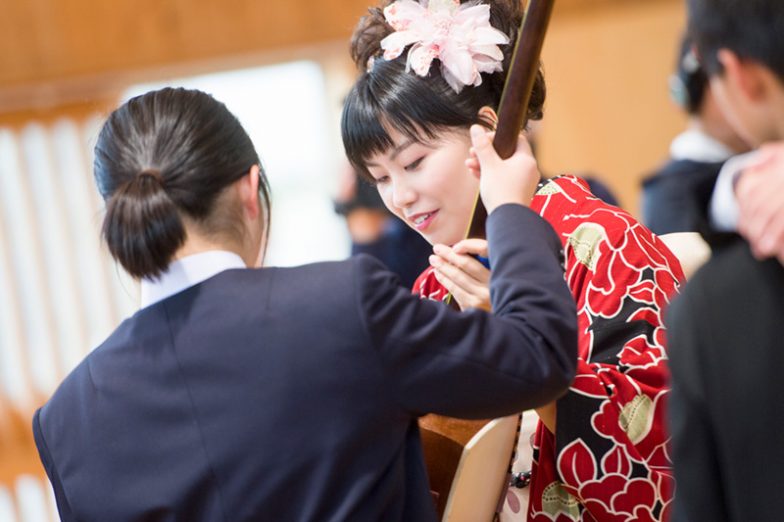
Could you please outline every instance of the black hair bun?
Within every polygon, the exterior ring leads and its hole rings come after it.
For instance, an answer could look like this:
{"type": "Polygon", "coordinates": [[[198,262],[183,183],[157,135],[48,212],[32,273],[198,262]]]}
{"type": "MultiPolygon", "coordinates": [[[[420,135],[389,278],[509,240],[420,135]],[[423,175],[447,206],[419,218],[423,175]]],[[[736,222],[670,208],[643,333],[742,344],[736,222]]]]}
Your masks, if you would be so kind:
{"type": "Polygon", "coordinates": [[[386,21],[383,11],[383,7],[373,7],[368,10],[368,14],[361,18],[352,36],[350,44],[350,50],[352,58],[359,69],[363,72],[366,70],[369,60],[381,54],[381,41],[387,36],[393,32],[392,28],[386,21]]]}

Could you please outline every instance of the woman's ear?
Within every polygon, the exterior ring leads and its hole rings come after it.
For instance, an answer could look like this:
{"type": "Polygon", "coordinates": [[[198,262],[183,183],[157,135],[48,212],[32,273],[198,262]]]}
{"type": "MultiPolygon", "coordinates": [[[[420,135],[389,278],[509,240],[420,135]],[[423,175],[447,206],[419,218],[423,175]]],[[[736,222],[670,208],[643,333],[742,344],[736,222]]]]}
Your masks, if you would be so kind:
{"type": "Polygon", "coordinates": [[[257,220],[260,213],[259,191],[260,173],[260,169],[258,165],[254,165],[249,169],[248,173],[238,180],[238,189],[240,200],[244,213],[249,220],[257,220]]]}
{"type": "Polygon", "coordinates": [[[259,190],[261,181],[259,165],[253,165],[246,174],[235,182],[246,233],[241,246],[243,250],[242,257],[248,267],[260,267],[263,261],[266,246],[264,230],[269,223],[265,223],[261,205],[259,190]]]}
{"type": "Polygon", "coordinates": [[[497,126],[498,122],[498,116],[494,109],[488,106],[483,106],[478,112],[478,116],[481,123],[493,130],[495,130],[497,126]]]}

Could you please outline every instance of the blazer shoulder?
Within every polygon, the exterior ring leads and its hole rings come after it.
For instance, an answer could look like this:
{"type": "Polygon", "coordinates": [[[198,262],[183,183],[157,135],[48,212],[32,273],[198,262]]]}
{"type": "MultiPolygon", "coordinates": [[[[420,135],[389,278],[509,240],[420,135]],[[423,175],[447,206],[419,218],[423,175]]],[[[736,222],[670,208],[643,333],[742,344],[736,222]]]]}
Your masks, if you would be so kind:
{"type": "Polygon", "coordinates": [[[275,278],[275,291],[279,293],[281,281],[293,288],[303,288],[313,292],[317,291],[330,291],[344,294],[357,283],[361,285],[370,281],[375,285],[382,283],[401,285],[396,275],[389,271],[382,262],[367,254],[359,254],[342,261],[328,261],[288,268],[278,268],[275,278]]]}
{"type": "Polygon", "coordinates": [[[330,320],[344,313],[344,322],[352,311],[362,314],[362,302],[370,295],[375,295],[400,284],[394,275],[387,271],[382,263],[368,255],[361,254],[345,260],[321,262],[292,267],[279,267],[242,271],[226,276],[231,282],[217,282],[210,294],[212,298],[223,298],[237,302],[260,303],[259,311],[266,309],[288,317],[295,313],[302,321],[313,320],[319,323],[330,320]]]}
{"type": "Polygon", "coordinates": [[[699,289],[715,298],[723,298],[731,300],[734,295],[746,294],[755,288],[776,285],[780,288],[784,279],[784,267],[775,259],[760,261],[754,257],[747,242],[737,237],[715,250],[710,260],[698,270],[689,282],[686,291],[690,288],[699,289]]]}
{"type": "Polygon", "coordinates": [[[94,394],[96,384],[93,378],[92,365],[101,365],[103,360],[111,359],[116,354],[126,354],[128,346],[136,341],[136,337],[142,332],[152,335],[151,321],[145,319],[145,315],[155,315],[155,311],[149,314],[144,310],[140,310],[130,317],[124,320],[106,339],[93,349],[66,375],[46,402],[38,411],[38,422],[44,435],[57,435],[58,431],[66,428],[72,420],[65,412],[73,412],[73,407],[89,413],[91,407],[90,401],[94,394]]]}
{"type": "Polygon", "coordinates": [[[37,410],[34,420],[44,436],[56,435],[59,430],[67,427],[68,419],[62,417],[60,413],[69,409],[71,405],[81,403],[84,396],[84,389],[92,387],[92,380],[90,375],[89,366],[94,355],[95,351],[88,355],[62,380],[46,403],[37,410]]]}

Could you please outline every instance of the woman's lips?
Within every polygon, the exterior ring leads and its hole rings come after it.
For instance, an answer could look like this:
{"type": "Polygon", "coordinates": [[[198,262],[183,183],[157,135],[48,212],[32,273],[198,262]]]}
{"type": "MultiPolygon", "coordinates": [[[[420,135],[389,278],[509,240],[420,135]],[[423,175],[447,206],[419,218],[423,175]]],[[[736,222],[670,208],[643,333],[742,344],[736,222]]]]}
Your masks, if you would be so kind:
{"type": "Polygon", "coordinates": [[[421,232],[427,229],[433,221],[438,213],[438,210],[426,213],[418,214],[408,219],[413,224],[414,228],[421,232]]]}

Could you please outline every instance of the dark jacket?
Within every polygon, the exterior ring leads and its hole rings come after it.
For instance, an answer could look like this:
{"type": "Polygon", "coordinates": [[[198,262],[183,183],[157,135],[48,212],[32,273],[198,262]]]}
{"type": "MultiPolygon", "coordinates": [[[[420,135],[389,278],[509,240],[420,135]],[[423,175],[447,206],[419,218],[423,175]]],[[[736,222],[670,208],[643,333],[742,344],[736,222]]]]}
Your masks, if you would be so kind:
{"type": "Polygon", "coordinates": [[[687,284],[683,293],[673,304],[668,315],[669,353],[673,380],[670,413],[676,488],[673,522],[732,521],[777,522],[783,519],[778,493],[784,489],[784,388],[784,341],[780,332],[784,315],[784,267],[775,259],[761,262],[754,259],[746,243],[738,239],[728,244],[724,235],[722,243],[713,242],[714,256],[687,284]]]}
{"type": "Polygon", "coordinates": [[[658,171],[643,181],[642,204],[642,221],[651,231],[658,235],[677,232],[687,232],[700,231],[704,216],[703,205],[706,206],[722,166],[724,162],[708,163],[684,159],[670,161],[658,171]]]}
{"type": "Polygon", "coordinates": [[[40,455],[51,480],[63,521],[126,521],[419,521],[436,519],[429,492],[416,419],[423,413],[434,412],[456,417],[485,418],[506,415],[549,402],[563,393],[573,376],[576,362],[576,311],[558,261],[559,241],[547,224],[527,208],[509,204],[497,210],[488,221],[492,273],[492,303],[497,315],[455,312],[443,304],[415,298],[375,261],[363,256],[347,261],[288,268],[229,270],[144,309],[127,320],[68,376],[48,403],[34,415],[33,428],[40,455]]]}

